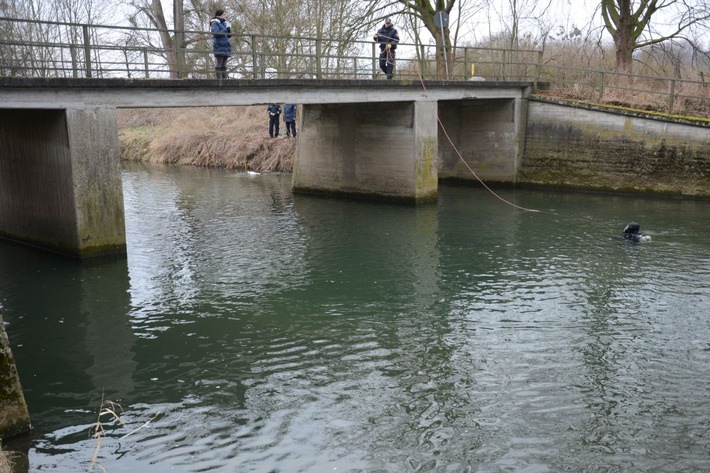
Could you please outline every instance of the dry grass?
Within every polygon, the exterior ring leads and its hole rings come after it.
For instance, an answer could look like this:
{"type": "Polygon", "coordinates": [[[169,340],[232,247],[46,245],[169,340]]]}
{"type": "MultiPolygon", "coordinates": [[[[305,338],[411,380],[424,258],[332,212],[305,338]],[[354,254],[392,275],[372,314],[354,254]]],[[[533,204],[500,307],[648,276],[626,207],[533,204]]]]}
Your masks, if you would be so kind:
{"type": "Polygon", "coordinates": [[[102,398],[101,406],[98,413],[96,422],[92,426],[90,430],[90,436],[96,439],[96,445],[89,469],[90,472],[96,467],[105,473],[108,471],[98,463],[98,457],[101,446],[101,441],[105,434],[104,422],[117,422],[123,424],[117,412],[123,409],[120,405],[112,401],[104,401],[102,398]]]}
{"type": "Polygon", "coordinates": [[[582,82],[576,82],[570,81],[565,84],[553,84],[548,90],[540,92],[540,95],[562,99],[577,100],[632,109],[684,117],[689,118],[706,119],[710,118],[710,84],[696,83],[685,83],[681,88],[677,89],[675,97],[671,104],[667,91],[667,87],[661,88],[652,81],[630,80],[618,79],[608,82],[603,89],[603,96],[600,92],[599,86],[591,86],[582,82]]]}
{"type": "Polygon", "coordinates": [[[14,460],[13,460],[15,453],[13,452],[8,452],[0,450],[0,473],[9,473],[13,471],[14,460]]]}
{"type": "Polygon", "coordinates": [[[153,110],[120,110],[119,115],[119,132],[122,159],[131,161],[251,170],[262,172],[278,171],[291,172],[296,140],[283,138],[285,125],[281,122],[282,136],[274,140],[268,137],[268,119],[265,108],[261,106],[227,107],[153,110]]]}

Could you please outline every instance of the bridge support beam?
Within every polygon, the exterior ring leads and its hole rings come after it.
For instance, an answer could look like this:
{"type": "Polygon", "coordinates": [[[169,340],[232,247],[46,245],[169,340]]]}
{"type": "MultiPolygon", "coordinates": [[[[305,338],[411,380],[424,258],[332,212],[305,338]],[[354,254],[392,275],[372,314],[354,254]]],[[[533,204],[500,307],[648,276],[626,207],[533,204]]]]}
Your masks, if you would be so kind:
{"type": "Polygon", "coordinates": [[[377,199],[419,202],[435,199],[437,194],[437,105],[435,101],[304,105],[301,117],[301,125],[293,170],[292,184],[295,192],[318,193],[377,199]]]}
{"type": "Polygon", "coordinates": [[[505,99],[453,100],[439,102],[439,115],[445,130],[460,153],[460,158],[446,136],[440,135],[439,142],[439,178],[447,179],[476,180],[468,165],[483,181],[515,182],[524,145],[527,100],[510,98],[505,99]],[[465,160],[466,164],[462,162],[461,157],[465,160]]]}
{"type": "Polygon", "coordinates": [[[118,139],[115,108],[81,108],[77,109],[0,109],[0,228],[0,236],[79,258],[126,252],[123,196],[121,183],[118,139]]]}

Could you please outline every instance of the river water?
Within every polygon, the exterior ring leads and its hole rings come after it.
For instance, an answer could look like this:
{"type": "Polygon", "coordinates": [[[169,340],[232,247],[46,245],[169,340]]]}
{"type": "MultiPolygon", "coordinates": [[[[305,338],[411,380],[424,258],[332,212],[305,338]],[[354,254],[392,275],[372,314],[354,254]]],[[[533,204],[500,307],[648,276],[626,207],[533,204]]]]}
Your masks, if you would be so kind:
{"type": "Polygon", "coordinates": [[[543,191],[500,190],[504,199],[542,212],[521,212],[479,188],[442,186],[438,203],[419,207],[291,195],[289,175],[250,175],[222,170],[133,166],[123,168],[128,257],[83,262],[0,242],[0,301],[35,428],[29,453],[29,472],[87,472],[98,442],[88,435],[103,399],[117,402],[122,425],[103,416],[105,432],[98,449],[98,463],[110,472],[166,472],[696,472],[710,471],[710,202],[543,191]],[[619,239],[623,227],[635,219],[654,240],[632,245],[619,239]]]}

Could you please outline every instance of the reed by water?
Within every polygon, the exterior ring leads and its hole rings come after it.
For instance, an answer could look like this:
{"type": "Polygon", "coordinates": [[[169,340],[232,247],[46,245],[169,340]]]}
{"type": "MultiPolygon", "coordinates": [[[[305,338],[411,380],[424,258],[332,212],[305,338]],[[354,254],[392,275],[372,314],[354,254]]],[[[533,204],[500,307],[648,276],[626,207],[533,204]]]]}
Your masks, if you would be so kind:
{"type": "Polygon", "coordinates": [[[119,110],[118,119],[121,158],[127,161],[250,170],[261,172],[291,172],[296,140],[285,138],[285,125],[281,121],[281,132],[278,138],[270,138],[268,132],[268,117],[264,106],[244,106],[182,109],[153,109],[119,110]]]}

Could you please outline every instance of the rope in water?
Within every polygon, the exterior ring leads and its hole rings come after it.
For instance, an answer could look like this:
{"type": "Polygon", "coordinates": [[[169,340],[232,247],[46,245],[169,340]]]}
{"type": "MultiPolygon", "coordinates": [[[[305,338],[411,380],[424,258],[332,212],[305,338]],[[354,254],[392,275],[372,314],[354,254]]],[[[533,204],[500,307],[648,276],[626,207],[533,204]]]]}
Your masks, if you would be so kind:
{"type": "MultiPolygon", "coordinates": [[[[495,197],[508,205],[523,211],[530,212],[543,212],[540,210],[523,207],[513,203],[503,198],[490,188],[476,173],[466,161],[450,137],[444,125],[439,116],[437,110],[437,121],[445,137],[458,157],[479,183],[490,193],[495,197]]],[[[425,85],[423,75],[419,67],[419,64],[415,62],[417,69],[417,73],[420,83],[425,94],[428,98],[429,94],[425,85]]],[[[387,55],[387,62],[394,65],[394,55],[389,48],[385,48],[387,55]],[[390,58],[393,60],[390,62],[390,58]]],[[[390,39],[396,39],[377,33],[378,36],[390,39]]]]}
{"type": "MultiPolygon", "coordinates": [[[[437,111],[437,121],[445,137],[458,157],[478,182],[490,193],[495,197],[508,205],[523,211],[530,212],[543,212],[540,210],[523,207],[513,203],[503,198],[494,191],[478,176],[471,166],[467,163],[449,135],[437,111]]],[[[422,87],[427,98],[429,95],[428,91],[424,82],[423,76],[417,63],[417,73],[422,87]]]]}

